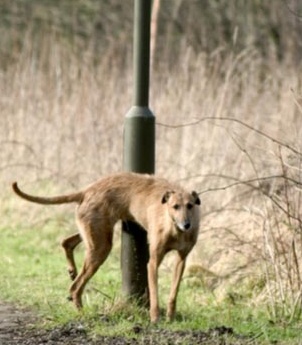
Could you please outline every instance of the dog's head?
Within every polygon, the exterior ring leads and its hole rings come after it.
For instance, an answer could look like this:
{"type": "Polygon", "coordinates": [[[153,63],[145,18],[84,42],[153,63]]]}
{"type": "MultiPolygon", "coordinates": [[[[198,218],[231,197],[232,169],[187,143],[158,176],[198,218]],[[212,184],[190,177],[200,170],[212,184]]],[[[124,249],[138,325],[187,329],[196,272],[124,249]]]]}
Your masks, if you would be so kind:
{"type": "Polygon", "coordinates": [[[200,205],[200,200],[198,195],[194,190],[192,193],[173,191],[167,191],[162,198],[162,204],[167,204],[169,214],[172,220],[178,229],[183,232],[188,231],[192,228],[196,219],[196,207],[200,205]]]}

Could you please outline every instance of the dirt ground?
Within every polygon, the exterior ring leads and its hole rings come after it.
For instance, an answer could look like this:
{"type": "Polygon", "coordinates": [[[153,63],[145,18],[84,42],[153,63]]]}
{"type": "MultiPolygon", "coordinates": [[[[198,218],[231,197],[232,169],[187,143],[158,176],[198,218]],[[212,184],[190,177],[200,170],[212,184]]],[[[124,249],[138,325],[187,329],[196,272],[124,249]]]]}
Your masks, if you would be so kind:
{"type": "Polygon", "coordinates": [[[79,323],[71,323],[67,325],[50,330],[41,329],[34,327],[35,323],[35,317],[30,311],[15,307],[9,304],[0,302],[0,344],[3,345],[85,345],[158,345],[170,344],[172,345],[185,344],[226,345],[227,344],[231,345],[252,344],[256,344],[255,340],[238,335],[234,333],[233,329],[222,326],[205,331],[172,331],[156,328],[151,328],[145,329],[137,325],[133,325],[133,330],[137,337],[132,339],[128,339],[120,337],[90,337],[87,330],[79,323]]]}

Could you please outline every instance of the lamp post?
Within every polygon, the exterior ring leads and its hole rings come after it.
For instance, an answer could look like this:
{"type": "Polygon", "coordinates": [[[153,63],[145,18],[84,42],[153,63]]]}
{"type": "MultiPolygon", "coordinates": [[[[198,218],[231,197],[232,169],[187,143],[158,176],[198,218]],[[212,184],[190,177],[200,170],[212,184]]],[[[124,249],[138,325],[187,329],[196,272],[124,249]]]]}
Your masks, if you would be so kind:
{"type": "MultiPolygon", "coordinates": [[[[134,90],[133,105],[125,117],[124,124],[124,148],[123,165],[125,171],[131,171],[139,173],[154,173],[155,167],[155,118],[149,107],[150,34],[151,0],[135,0],[134,9],[134,59],[133,63],[134,73],[134,90]]],[[[122,289],[125,295],[129,297],[135,297],[142,301],[147,294],[148,281],[147,274],[147,264],[149,256],[146,231],[137,224],[133,222],[123,222],[122,230],[121,266],[122,270],[122,289]]]]}

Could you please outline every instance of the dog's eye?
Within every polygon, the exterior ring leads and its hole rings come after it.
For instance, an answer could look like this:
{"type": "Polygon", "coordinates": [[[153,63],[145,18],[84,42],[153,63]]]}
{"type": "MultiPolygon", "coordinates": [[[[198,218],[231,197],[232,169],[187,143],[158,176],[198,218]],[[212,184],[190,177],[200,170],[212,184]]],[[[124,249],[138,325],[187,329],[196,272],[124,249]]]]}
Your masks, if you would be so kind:
{"type": "Polygon", "coordinates": [[[176,210],[177,210],[181,207],[177,204],[176,204],[172,207],[176,210]]]}
{"type": "Polygon", "coordinates": [[[189,203],[187,205],[187,209],[190,210],[193,208],[193,205],[189,203]]]}

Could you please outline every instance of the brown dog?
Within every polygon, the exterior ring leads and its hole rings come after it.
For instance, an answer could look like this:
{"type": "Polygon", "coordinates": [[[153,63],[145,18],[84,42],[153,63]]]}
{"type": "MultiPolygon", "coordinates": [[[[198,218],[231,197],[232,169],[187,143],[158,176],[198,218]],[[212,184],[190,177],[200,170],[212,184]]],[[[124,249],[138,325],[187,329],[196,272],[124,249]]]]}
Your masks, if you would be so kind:
{"type": "Polygon", "coordinates": [[[158,268],[165,254],[171,250],[176,250],[177,254],[175,266],[167,311],[167,316],[170,321],[175,316],[176,299],[180,282],[185,266],[186,257],[196,243],[199,229],[199,208],[195,205],[200,205],[200,200],[196,192],[188,193],[179,186],[154,176],[131,173],[119,173],[102,178],[82,191],[72,194],[53,197],[44,197],[32,196],[23,192],[18,188],[17,183],[13,183],[13,190],[21,197],[29,201],[42,204],[59,204],[77,202],[76,221],[80,232],[69,237],[62,242],[68,263],[70,276],[74,280],[70,288],[70,297],[78,309],[82,307],[81,297],[85,286],[88,281],[106,259],[112,247],[113,227],[118,220],[127,221],[134,221],[141,225],[148,233],[148,237],[150,257],[148,264],[148,284],[150,296],[150,317],[152,322],[156,322],[159,317],[158,292],[157,280],[158,274],[158,268]],[[73,249],[83,240],[87,251],[83,267],[78,276],[73,254],[73,249]]]}

